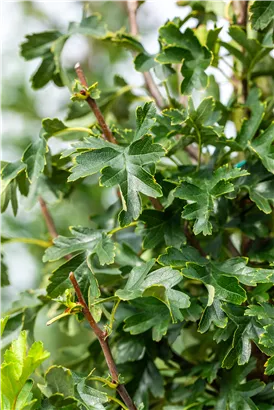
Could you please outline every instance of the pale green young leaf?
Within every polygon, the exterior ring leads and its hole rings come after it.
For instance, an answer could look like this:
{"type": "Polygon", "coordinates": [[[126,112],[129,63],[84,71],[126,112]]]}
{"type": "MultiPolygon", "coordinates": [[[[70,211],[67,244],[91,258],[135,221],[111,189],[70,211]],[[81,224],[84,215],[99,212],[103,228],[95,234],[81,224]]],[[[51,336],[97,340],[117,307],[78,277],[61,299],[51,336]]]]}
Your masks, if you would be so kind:
{"type": "Polygon", "coordinates": [[[11,408],[17,408],[16,406],[19,395],[28,379],[37,367],[45,360],[49,357],[49,353],[43,349],[43,344],[40,342],[35,342],[30,348],[27,353],[27,335],[26,331],[22,331],[17,340],[14,340],[10,348],[6,350],[1,368],[1,391],[3,396],[8,402],[11,408]]]}
{"type": "Polygon", "coordinates": [[[5,329],[7,323],[9,319],[9,316],[5,316],[4,318],[1,318],[1,337],[5,329]]]}

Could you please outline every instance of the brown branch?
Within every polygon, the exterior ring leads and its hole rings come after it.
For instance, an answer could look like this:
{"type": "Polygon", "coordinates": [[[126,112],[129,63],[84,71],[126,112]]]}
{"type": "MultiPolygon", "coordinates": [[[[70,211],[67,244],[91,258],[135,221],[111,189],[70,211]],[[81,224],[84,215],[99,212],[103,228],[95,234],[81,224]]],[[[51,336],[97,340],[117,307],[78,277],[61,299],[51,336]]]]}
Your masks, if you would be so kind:
{"type": "MultiPolygon", "coordinates": [[[[101,111],[96,102],[92,97],[88,96],[86,100],[94,114],[99,124],[102,129],[105,139],[109,141],[109,142],[116,143],[116,140],[107,124],[101,111]]],[[[88,86],[86,78],[79,62],[75,64],[75,70],[77,75],[80,82],[84,88],[88,88],[88,86]]],[[[81,91],[84,93],[86,91],[85,89],[81,91]]]]}
{"type": "Polygon", "coordinates": [[[117,386],[117,390],[119,394],[129,410],[137,410],[136,407],[123,384],[119,384],[119,376],[116,365],[113,358],[108,342],[107,337],[107,333],[101,330],[94,319],[82,294],[81,290],[73,272],[70,271],[69,278],[74,288],[79,302],[83,308],[83,313],[90,326],[94,332],[101,346],[108,368],[113,381],[117,386]]]}
{"type": "MultiPolygon", "coordinates": [[[[52,239],[55,239],[58,235],[54,221],[49,211],[45,202],[41,196],[38,199],[41,208],[42,214],[46,223],[47,227],[47,228],[52,239]]],[[[72,256],[69,254],[63,257],[67,260],[71,259],[72,256]]]]}
{"type": "MultiPolygon", "coordinates": [[[[153,79],[152,75],[148,72],[144,72],[143,75],[146,86],[147,89],[149,93],[153,98],[159,109],[162,110],[165,106],[165,104],[162,96],[158,88],[153,79]]],[[[136,14],[138,6],[138,1],[136,0],[132,0],[134,1],[127,1],[127,7],[129,19],[130,27],[130,33],[134,36],[138,36],[139,32],[136,18],[136,14]]]]}
{"type": "Polygon", "coordinates": [[[49,211],[45,202],[42,197],[39,197],[38,200],[39,201],[42,213],[47,226],[47,228],[52,239],[56,238],[58,235],[53,219],[49,211]]]}
{"type": "Polygon", "coordinates": [[[188,242],[189,242],[191,246],[195,247],[199,252],[202,255],[200,256],[206,257],[207,255],[205,251],[202,248],[199,242],[195,236],[191,233],[189,229],[188,223],[189,222],[185,221],[184,226],[184,232],[188,242]]]}
{"type": "Polygon", "coordinates": [[[133,36],[137,36],[139,34],[138,31],[138,27],[136,18],[136,14],[138,6],[138,1],[136,0],[132,1],[127,1],[127,7],[129,19],[130,27],[130,31],[133,36]]]}

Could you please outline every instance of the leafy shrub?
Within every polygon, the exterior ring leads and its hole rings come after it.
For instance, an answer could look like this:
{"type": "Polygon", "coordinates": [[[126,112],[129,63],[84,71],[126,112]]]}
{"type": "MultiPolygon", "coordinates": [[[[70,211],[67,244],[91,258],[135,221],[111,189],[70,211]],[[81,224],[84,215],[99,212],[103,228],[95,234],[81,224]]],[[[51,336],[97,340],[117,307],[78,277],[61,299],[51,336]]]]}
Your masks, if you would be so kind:
{"type": "MultiPolygon", "coordinates": [[[[32,245],[46,248],[43,258],[47,270],[46,287],[25,292],[2,320],[2,340],[5,351],[2,367],[2,409],[116,409],[164,409],[269,410],[274,408],[274,318],[273,295],[274,272],[273,211],[274,196],[273,47],[273,1],[232,2],[222,14],[219,2],[178,2],[191,10],[184,20],[176,17],[159,28],[159,52],[151,56],[140,41],[136,19],[137,3],[128,3],[130,31],[111,32],[98,14],[84,14],[82,21],[70,23],[65,34],[54,30],[29,35],[21,46],[21,53],[25,60],[41,59],[39,67],[30,80],[34,89],[39,89],[53,81],[58,87],[68,86],[72,94],[67,120],[43,118],[40,135],[25,150],[20,160],[2,165],[2,212],[10,205],[15,216],[23,195],[33,207],[38,200],[49,233],[40,239],[18,238],[32,245]],[[143,75],[145,87],[140,91],[117,75],[114,80],[114,87],[101,93],[99,84],[87,81],[82,67],[76,63],[75,73],[62,67],[61,52],[67,40],[77,33],[115,47],[128,48],[134,58],[135,69],[143,75]],[[36,340],[35,319],[43,308],[49,316],[48,324],[67,335],[66,356],[54,353],[47,370],[38,366],[50,356],[36,340]],[[89,202],[97,203],[98,215],[86,216],[86,226],[65,227],[59,236],[54,222],[54,202],[59,201],[61,209],[73,197],[73,212],[81,212],[82,197],[89,202]],[[220,100],[219,71],[232,83],[231,97],[220,100]],[[66,143],[66,148],[53,155],[50,148],[52,136],[66,143]],[[223,35],[224,17],[229,22],[228,37],[223,35]],[[111,205],[102,202],[102,192],[111,197],[111,205]],[[195,29],[188,28],[191,17],[195,23],[195,29]],[[79,341],[68,346],[76,333],[79,341]],[[134,125],[132,119],[132,107],[136,108],[134,125]]],[[[6,287],[10,281],[3,261],[1,285],[6,287]]],[[[17,238],[5,238],[8,243],[17,238]]]]}

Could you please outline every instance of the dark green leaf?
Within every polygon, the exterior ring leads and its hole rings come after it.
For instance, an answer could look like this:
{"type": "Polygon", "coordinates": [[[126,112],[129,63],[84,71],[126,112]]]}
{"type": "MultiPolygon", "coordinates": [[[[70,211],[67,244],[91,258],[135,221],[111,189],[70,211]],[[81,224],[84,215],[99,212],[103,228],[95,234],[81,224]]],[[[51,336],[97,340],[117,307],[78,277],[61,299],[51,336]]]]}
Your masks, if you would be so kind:
{"type": "Polygon", "coordinates": [[[251,15],[251,21],[252,27],[256,30],[262,30],[266,28],[274,18],[274,5],[272,1],[256,1],[251,5],[250,9],[251,15]]]}

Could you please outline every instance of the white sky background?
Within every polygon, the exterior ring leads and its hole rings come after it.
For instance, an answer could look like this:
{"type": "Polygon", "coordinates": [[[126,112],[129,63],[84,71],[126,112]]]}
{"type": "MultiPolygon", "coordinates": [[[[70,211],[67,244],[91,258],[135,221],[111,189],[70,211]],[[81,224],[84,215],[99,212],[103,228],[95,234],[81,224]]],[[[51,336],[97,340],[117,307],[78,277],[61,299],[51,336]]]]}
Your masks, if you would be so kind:
{"type": "MultiPolygon", "coordinates": [[[[47,21],[43,22],[29,16],[25,25],[23,12],[19,2],[1,1],[2,13],[2,80],[8,79],[11,85],[13,80],[16,88],[16,79],[23,75],[27,84],[29,82],[29,78],[38,65],[38,60],[25,62],[19,54],[19,46],[26,34],[46,30],[51,28],[47,21]]],[[[157,30],[168,18],[172,19],[176,16],[184,18],[188,11],[186,8],[178,7],[174,1],[170,0],[146,1],[138,11],[139,28],[145,42],[147,51],[153,53],[158,51],[157,30]],[[148,33],[143,31],[151,25],[156,29],[148,33]]],[[[27,247],[16,243],[5,245],[6,262],[8,261],[9,274],[12,285],[19,291],[30,288],[36,275],[37,266],[27,247]]],[[[58,25],[65,30],[69,21],[81,21],[82,10],[80,2],[54,1],[37,2],[36,6],[44,12],[54,21],[58,19],[58,25]]],[[[50,84],[41,90],[34,92],[29,84],[30,92],[35,94],[36,103],[41,117],[55,117],[59,115],[59,106],[68,99],[68,91],[54,86],[50,84]]],[[[85,38],[81,36],[75,36],[64,50],[63,57],[65,63],[73,65],[84,58],[88,52],[88,47],[85,38]]],[[[13,113],[6,113],[3,117],[2,131],[8,135],[21,135],[24,128],[24,120],[13,113]]],[[[225,78],[213,69],[208,72],[214,72],[221,85],[221,98],[224,103],[228,100],[231,92],[231,86],[225,78]]],[[[122,64],[116,67],[119,73],[132,83],[139,83],[141,76],[128,72],[127,67],[122,64]]],[[[3,160],[13,161],[18,159],[18,153],[6,149],[3,145],[3,160]]],[[[223,26],[222,35],[223,39],[227,40],[228,36],[226,32],[227,23],[224,19],[217,24],[223,26]]],[[[228,68],[223,66],[229,76],[228,68]]],[[[32,218],[31,212],[26,218],[32,218]]],[[[189,22],[188,27],[194,22],[189,22]]],[[[233,128],[230,133],[233,134],[233,128]]],[[[1,142],[5,144],[5,140],[1,142]]]]}

